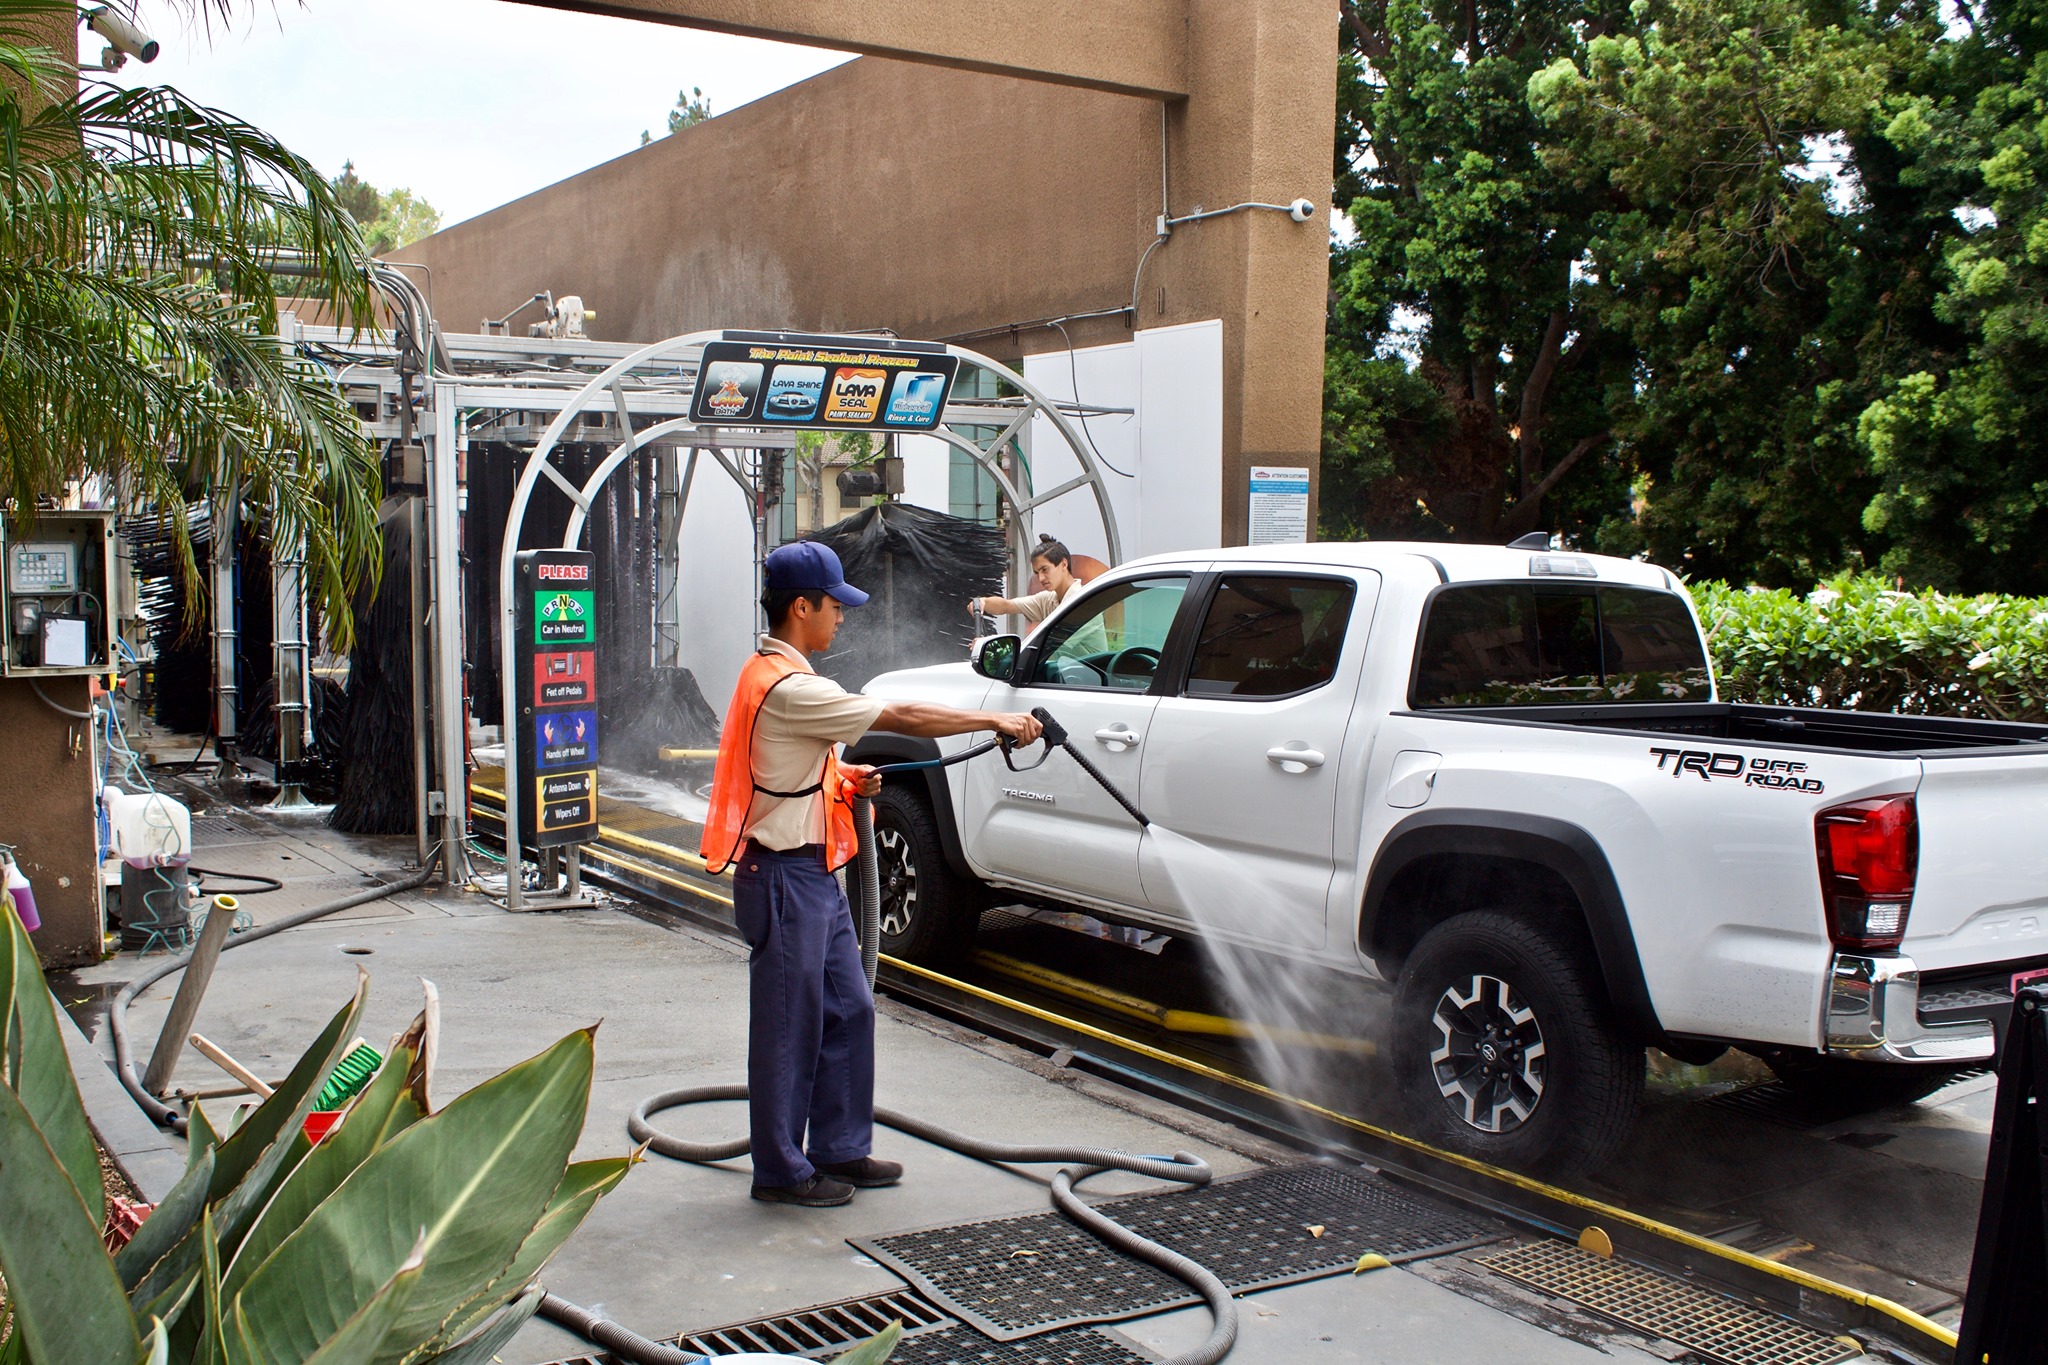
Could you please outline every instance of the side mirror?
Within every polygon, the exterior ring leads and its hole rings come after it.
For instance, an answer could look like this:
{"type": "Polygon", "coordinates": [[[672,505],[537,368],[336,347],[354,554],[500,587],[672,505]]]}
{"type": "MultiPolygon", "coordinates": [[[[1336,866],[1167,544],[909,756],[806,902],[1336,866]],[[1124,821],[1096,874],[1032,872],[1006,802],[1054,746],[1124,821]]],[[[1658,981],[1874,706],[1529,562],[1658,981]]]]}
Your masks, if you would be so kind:
{"type": "Polygon", "coordinates": [[[970,664],[974,671],[985,678],[1006,683],[1011,680],[1021,649],[1022,642],[1019,636],[1011,633],[978,638],[971,649],[970,664]]]}

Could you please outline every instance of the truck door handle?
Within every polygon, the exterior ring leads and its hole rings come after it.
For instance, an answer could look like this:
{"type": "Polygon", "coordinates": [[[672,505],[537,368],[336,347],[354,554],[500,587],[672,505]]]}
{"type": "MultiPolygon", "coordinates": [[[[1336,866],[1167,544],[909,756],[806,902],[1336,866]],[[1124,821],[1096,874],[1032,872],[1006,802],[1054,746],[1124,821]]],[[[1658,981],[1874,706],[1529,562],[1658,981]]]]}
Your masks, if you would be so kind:
{"type": "Polygon", "coordinates": [[[1267,749],[1266,756],[1269,760],[1280,765],[1284,771],[1298,773],[1322,766],[1327,757],[1321,752],[1296,741],[1283,746],[1267,749]]]}
{"type": "Polygon", "coordinates": [[[1141,732],[1133,730],[1121,723],[1117,723],[1108,727],[1094,731],[1094,738],[1120,752],[1139,743],[1142,738],[1141,732]]]}

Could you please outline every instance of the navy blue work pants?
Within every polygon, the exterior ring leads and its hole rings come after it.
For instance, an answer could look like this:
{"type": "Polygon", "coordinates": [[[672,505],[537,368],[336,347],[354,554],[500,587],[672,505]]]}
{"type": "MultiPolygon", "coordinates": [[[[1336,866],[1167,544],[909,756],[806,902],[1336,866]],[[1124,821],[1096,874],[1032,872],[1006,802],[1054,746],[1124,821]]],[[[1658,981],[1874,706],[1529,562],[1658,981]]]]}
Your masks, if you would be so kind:
{"type": "Polygon", "coordinates": [[[751,951],[749,1057],[750,1129],[754,1183],[765,1186],[799,1185],[813,1174],[814,1166],[856,1160],[872,1152],[874,1002],[865,977],[848,901],[817,845],[787,852],[770,851],[750,842],[733,870],[736,923],[751,951]]]}

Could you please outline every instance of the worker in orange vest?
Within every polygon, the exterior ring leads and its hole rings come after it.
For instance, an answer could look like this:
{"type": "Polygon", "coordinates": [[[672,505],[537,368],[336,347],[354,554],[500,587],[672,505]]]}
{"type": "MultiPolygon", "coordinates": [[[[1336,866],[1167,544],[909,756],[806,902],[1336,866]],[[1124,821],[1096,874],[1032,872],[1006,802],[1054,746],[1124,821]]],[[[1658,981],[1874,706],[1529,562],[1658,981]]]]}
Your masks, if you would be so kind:
{"type": "Polygon", "coordinates": [[[885,1186],[900,1180],[902,1166],[872,1156],[874,1010],[848,902],[833,872],[855,856],[852,798],[879,792],[882,778],[871,766],[840,763],[834,748],[874,729],[930,738],[993,728],[1021,745],[1036,741],[1042,727],[1030,715],[961,710],[925,702],[893,702],[849,692],[813,671],[807,656],[829,649],[847,607],[867,602],[867,594],[845,582],[837,554],[816,541],[781,545],[765,559],[763,607],[770,627],[743,668],[723,726],[701,850],[712,873],[733,867],[735,918],[750,952],[749,1094],[754,1199],[810,1207],[844,1205],[858,1187],[885,1186]]]}

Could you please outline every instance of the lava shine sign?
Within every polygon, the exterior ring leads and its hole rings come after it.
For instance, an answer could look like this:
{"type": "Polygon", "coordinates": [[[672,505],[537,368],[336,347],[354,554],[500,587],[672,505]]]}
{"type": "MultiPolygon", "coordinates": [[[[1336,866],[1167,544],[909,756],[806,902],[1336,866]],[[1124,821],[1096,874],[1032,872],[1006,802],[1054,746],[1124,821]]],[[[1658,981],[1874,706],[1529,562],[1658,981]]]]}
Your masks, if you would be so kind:
{"type": "Polygon", "coordinates": [[[518,553],[515,563],[517,653],[516,675],[521,681],[519,716],[519,769],[514,787],[520,844],[527,847],[550,847],[593,839],[597,828],[598,699],[597,592],[593,555],[584,551],[538,550],[518,553]]]}
{"type": "Polygon", "coordinates": [[[691,417],[698,424],[838,430],[929,431],[939,425],[959,361],[937,343],[774,332],[731,332],[705,344],[691,417]]]}

